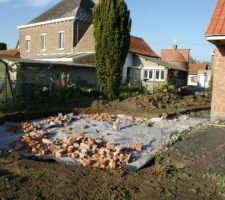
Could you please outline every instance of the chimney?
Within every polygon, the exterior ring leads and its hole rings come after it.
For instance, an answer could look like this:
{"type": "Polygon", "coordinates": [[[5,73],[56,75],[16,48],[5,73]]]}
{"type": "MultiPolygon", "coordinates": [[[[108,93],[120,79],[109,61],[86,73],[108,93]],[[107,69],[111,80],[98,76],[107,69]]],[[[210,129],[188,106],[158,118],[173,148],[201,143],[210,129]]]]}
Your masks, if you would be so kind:
{"type": "Polygon", "coordinates": [[[178,41],[174,40],[173,47],[172,49],[176,51],[177,49],[177,42],[178,41]]]}

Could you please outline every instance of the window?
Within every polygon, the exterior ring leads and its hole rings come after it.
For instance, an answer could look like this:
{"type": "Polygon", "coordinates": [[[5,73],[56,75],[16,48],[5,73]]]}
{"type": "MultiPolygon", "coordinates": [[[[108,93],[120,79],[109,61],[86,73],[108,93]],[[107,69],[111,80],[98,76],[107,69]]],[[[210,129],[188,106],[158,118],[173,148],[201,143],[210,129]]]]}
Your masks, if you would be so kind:
{"type": "Polygon", "coordinates": [[[148,79],[148,70],[144,70],[144,79],[148,79]]]}
{"type": "Polygon", "coordinates": [[[196,83],[197,83],[197,81],[198,77],[196,76],[192,76],[191,78],[191,82],[196,83]]]}
{"type": "Polygon", "coordinates": [[[59,34],[59,49],[64,49],[64,44],[65,36],[65,32],[64,31],[60,31],[59,34]]]}
{"type": "Polygon", "coordinates": [[[165,74],[165,72],[163,71],[161,71],[161,80],[164,80],[165,74]]]}
{"type": "Polygon", "coordinates": [[[41,35],[41,50],[46,50],[46,43],[47,35],[48,34],[44,33],[42,34],[41,35]]]}
{"type": "Polygon", "coordinates": [[[153,80],[153,70],[149,70],[149,80],[153,80]]]}
{"type": "Polygon", "coordinates": [[[156,81],[164,81],[165,79],[165,72],[164,70],[152,69],[148,69],[150,70],[145,69],[143,73],[143,80],[156,81]]]}
{"type": "Polygon", "coordinates": [[[160,79],[160,71],[158,70],[156,70],[155,75],[155,79],[158,80],[160,79]]]}
{"type": "Polygon", "coordinates": [[[26,36],[25,39],[25,44],[27,53],[28,52],[30,52],[31,48],[31,37],[30,36],[26,36]]]}
{"type": "Polygon", "coordinates": [[[155,70],[155,80],[158,81],[164,81],[165,77],[165,73],[164,70],[155,70]]]}

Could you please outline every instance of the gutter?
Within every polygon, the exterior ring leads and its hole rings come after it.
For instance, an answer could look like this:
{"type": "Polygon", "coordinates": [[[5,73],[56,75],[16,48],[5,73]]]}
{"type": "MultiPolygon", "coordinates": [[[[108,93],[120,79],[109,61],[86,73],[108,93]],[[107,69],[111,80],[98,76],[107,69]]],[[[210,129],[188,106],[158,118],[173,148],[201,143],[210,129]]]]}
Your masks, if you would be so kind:
{"type": "Polygon", "coordinates": [[[75,16],[73,16],[71,17],[60,18],[58,19],[50,20],[42,22],[28,24],[26,25],[18,26],[17,29],[21,29],[33,27],[38,26],[50,24],[55,23],[66,21],[75,20],[75,16]]]}
{"type": "Polygon", "coordinates": [[[225,40],[225,35],[224,34],[220,35],[222,34],[215,34],[211,35],[206,35],[206,40],[209,41],[221,40],[225,40]]]}

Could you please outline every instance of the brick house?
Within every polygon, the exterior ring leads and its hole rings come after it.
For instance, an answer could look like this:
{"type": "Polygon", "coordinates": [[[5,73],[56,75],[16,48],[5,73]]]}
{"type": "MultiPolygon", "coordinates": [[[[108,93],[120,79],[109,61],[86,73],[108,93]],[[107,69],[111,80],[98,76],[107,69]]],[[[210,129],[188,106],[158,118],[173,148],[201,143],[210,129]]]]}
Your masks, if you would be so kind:
{"type": "MultiPolygon", "coordinates": [[[[22,74],[26,82],[31,82],[37,79],[36,76],[41,73],[44,74],[42,81],[44,85],[50,83],[49,77],[56,77],[63,72],[70,75],[70,80],[76,83],[85,82],[90,86],[97,86],[97,80],[94,57],[95,49],[95,43],[93,35],[92,14],[92,10],[94,3],[90,0],[64,0],[59,3],[27,24],[18,27],[19,31],[19,40],[20,52],[22,60],[20,61],[22,74]]],[[[187,69],[180,67],[173,63],[170,63],[160,60],[159,56],[154,52],[142,38],[132,36],[129,51],[123,68],[122,81],[123,85],[128,83],[142,85],[151,90],[152,90],[160,84],[170,82],[178,87],[186,85],[187,73],[187,69]]]]}
{"type": "Polygon", "coordinates": [[[211,115],[211,119],[212,121],[221,120],[225,121],[225,85],[224,87],[225,79],[225,0],[218,0],[218,2],[213,15],[211,19],[211,21],[206,32],[206,40],[214,44],[215,46],[215,52],[213,60],[213,87],[212,98],[211,115]]]}
{"type": "MultiPolygon", "coordinates": [[[[63,55],[68,56],[74,53],[74,48],[77,44],[92,22],[92,10],[94,3],[90,0],[64,0],[59,3],[50,9],[31,21],[27,25],[18,26],[19,32],[19,39],[20,53],[22,58],[32,58],[48,56],[54,55],[56,58],[59,54],[62,58],[63,55]]],[[[66,59],[67,61],[70,59],[66,59]]]]}
{"type": "MultiPolygon", "coordinates": [[[[178,67],[180,66],[173,63],[166,62],[160,59],[160,58],[142,38],[131,36],[130,41],[130,46],[123,69],[122,78],[122,84],[131,84],[140,85],[145,87],[149,90],[152,91],[161,84],[169,83],[173,84],[177,87],[181,86],[186,85],[187,81],[187,68],[178,67]]],[[[93,26],[91,25],[80,41],[75,48],[76,53],[83,54],[73,58],[75,63],[94,63],[95,43],[93,32],[93,26]]]]}

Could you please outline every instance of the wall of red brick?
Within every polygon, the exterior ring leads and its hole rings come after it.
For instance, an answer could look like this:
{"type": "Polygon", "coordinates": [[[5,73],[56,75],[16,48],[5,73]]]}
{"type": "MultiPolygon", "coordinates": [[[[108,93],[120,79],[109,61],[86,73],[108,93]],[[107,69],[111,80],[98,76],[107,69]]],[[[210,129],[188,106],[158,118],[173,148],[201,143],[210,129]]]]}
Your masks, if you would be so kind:
{"type": "Polygon", "coordinates": [[[75,48],[75,52],[94,52],[95,50],[95,42],[93,30],[93,25],[91,25],[86,32],[79,42],[75,48]]]}
{"type": "Polygon", "coordinates": [[[215,54],[213,66],[213,85],[212,100],[211,115],[211,119],[212,121],[221,120],[225,120],[225,46],[217,46],[217,48],[215,50],[215,54]]]}
{"type": "Polygon", "coordinates": [[[55,54],[68,53],[72,53],[73,51],[73,44],[74,30],[73,32],[74,26],[74,20],[69,20],[71,21],[67,21],[50,24],[39,26],[27,28],[20,29],[19,34],[20,53],[22,58],[27,57],[35,56],[38,55],[55,54]],[[63,50],[59,50],[58,43],[59,39],[58,32],[60,31],[65,31],[65,47],[63,50]],[[47,36],[47,46],[46,51],[41,50],[41,34],[46,32],[47,36]],[[31,51],[29,52],[26,51],[26,44],[25,40],[26,36],[30,36],[31,38],[31,51]]]}

